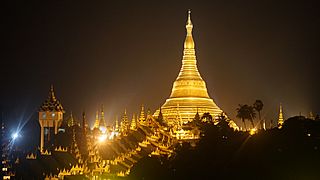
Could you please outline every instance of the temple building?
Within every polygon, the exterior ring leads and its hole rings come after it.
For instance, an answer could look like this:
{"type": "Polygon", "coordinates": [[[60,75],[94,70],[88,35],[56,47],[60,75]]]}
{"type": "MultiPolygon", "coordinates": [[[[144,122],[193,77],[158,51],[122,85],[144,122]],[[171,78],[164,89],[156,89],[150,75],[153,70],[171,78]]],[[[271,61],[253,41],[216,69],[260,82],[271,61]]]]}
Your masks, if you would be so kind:
{"type": "Polygon", "coordinates": [[[46,150],[50,149],[53,145],[54,141],[54,135],[58,134],[58,128],[61,126],[63,118],[63,113],[65,112],[61,104],[57,99],[55,96],[54,90],[52,84],[51,86],[47,100],[41,105],[41,106],[39,110],[39,122],[41,130],[40,135],[40,151],[43,152],[46,150]]]}
{"type": "MultiPolygon", "coordinates": [[[[172,91],[170,96],[162,106],[161,109],[163,117],[167,121],[169,125],[174,124],[177,119],[181,119],[185,123],[193,120],[193,119],[198,111],[201,117],[204,113],[208,112],[215,118],[223,112],[215,103],[210,97],[207,91],[206,84],[202,78],[198,70],[197,65],[197,61],[195,53],[195,44],[193,39],[192,34],[193,25],[191,21],[191,11],[189,10],[188,14],[188,18],[186,28],[187,33],[184,44],[184,48],[182,62],[182,66],[180,72],[173,85],[172,91]]],[[[160,110],[158,110],[153,114],[156,118],[159,114],[160,110]]]]}

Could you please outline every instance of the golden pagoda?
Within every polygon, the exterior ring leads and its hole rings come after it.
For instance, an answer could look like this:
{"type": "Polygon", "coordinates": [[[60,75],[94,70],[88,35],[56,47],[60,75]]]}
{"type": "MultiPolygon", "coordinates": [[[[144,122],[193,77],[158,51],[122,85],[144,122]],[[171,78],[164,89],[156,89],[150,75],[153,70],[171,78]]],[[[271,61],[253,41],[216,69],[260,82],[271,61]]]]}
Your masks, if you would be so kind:
{"type": "Polygon", "coordinates": [[[278,128],[281,129],[284,122],[283,114],[282,105],[280,102],[279,116],[278,121],[278,128]]]}
{"type": "MultiPolygon", "coordinates": [[[[201,117],[203,113],[209,112],[214,118],[221,114],[222,111],[214,102],[209,96],[207,90],[205,81],[202,78],[198,70],[197,66],[197,62],[195,52],[195,44],[192,36],[192,32],[193,26],[191,20],[191,12],[189,9],[188,14],[188,18],[186,26],[187,33],[186,38],[184,44],[184,48],[182,62],[182,66],[180,72],[173,85],[172,91],[170,96],[162,106],[161,108],[164,119],[167,119],[168,124],[172,124],[178,118],[184,122],[192,121],[197,112],[197,110],[201,117]]],[[[158,115],[160,110],[157,110],[154,115],[156,118],[158,115]]]]}
{"type": "Polygon", "coordinates": [[[92,128],[99,129],[100,122],[99,117],[99,111],[96,111],[96,116],[94,124],[94,127],[92,128]]]}

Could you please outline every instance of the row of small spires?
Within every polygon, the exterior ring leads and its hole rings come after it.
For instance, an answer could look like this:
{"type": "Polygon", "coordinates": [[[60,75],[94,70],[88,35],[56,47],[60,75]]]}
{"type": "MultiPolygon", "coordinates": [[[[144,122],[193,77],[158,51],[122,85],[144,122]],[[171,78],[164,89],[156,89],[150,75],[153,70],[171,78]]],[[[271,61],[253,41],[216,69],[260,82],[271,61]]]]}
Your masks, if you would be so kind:
{"type": "MultiPolygon", "coordinates": [[[[68,150],[68,149],[66,146],[65,148],[61,146],[57,146],[59,147],[56,147],[54,151],[59,152],[67,152],[68,150]]],[[[34,153],[29,153],[31,154],[27,154],[26,159],[36,159],[37,157],[38,156],[34,153]]],[[[41,152],[41,155],[51,155],[51,152],[47,150],[43,151],[45,152],[41,152]]]]}
{"type": "MultiPolygon", "coordinates": [[[[96,112],[96,116],[95,121],[93,128],[106,127],[105,117],[104,113],[103,104],[102,107],[100,111],[100,119],[99,116],[99,111],[96,112]]],[[[132,119],[139,120],[139,122],[144,122],[146,119],[144,107],[142,104],[140,113],[139,118],[137,117],[136,116],[134,112],[133,117],[132,119]]],[[[121,119],[121,120],[125,122],[129,119],[128,118],[126,109],[125,108],[124,113],[121,119]]],[[[150,116],[152,116],[150,110],[148,110],[147,113],[147,117],[150,116]]],[[[117,126],[118,119],[116,115],[116,129],[118,125],[117,126]]]]}
{"type": "MultiPolygon", "coordinates": [[[[103,105],[100,111],[100,117],[99,115],[99,111],[96,112],[96,116],[93,128],[106,127],[107,127],[104,114],[103,105]]],[[[142,105],[139,117],[135,115],[135,112],[133,115],[133,119],[139,120],[139,122],[144,122],[148,117],[152,116],[151,112],[148,108],[147,114],[147,118],[145,115],[144,105],[142,105]]],[[[67,121],[67,125],[70,127],[71,127],[75,125],[81,126],[79,125],[81,124],[74,119],[72,111],[71,110],[70,116],[67,121]]],[[[121,119],[123,121],[127,121],[128,119],[127,112],[125,108],[124,113],[121,119]]],[[[84,111],[82,115],[83,116],[83,120],[82,124],[85,124],[86,128],[88,127],[88,124],[86,120],[85,113],[84,111]]],[[[116,117],[116,128],[118,125],[117,126],[118,119],[116,115],[116,117]]]]}

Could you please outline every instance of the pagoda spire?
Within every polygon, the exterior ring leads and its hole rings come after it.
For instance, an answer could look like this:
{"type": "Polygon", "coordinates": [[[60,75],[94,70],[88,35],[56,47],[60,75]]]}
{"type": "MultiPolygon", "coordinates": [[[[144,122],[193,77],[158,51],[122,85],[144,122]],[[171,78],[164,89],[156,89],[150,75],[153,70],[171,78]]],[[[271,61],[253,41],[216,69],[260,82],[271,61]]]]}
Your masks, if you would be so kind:
{"type": "Polygon", "coordinates": [[[283,113],[282,104],[280,103],[279,113],[278,124],[278,128],[281,129],[284,122],[283,113]]]}
{"type": "Polygon", "coordinates": [[[106,127],[106,124],[104,112],[104,107],[102,103],[101,107],[101,111],[100,122],[100,126],[106,127]]]}
{"type": "Polygon", "coordinates": [[[119,132],[119,125],[118,120],[118,116],[116,116],[115,125],[115,131],[118,132],[119,132]]]}
{"type": "Polygon", "coordinates": [[[73,128],[72,129],[72,147],[74,148],[75,145],[76,147],[76,137],[75,122],[73,117],[72,110],[71,112],[69,124],[69,127],[73,128]]]}
{"type": "Polygon", "coordinates": [[[145,113],[144,106],[142,103],[141,108],[140,114],[139,121],[140,124],[144,124],[145,122],[145,113]]]}
{"type": "Polygon", "coordinates": [[[194,49],[195,46],[194,45],[193,36],[192,38],[192,33],[193,25],[191,19],[191,10],[188,10],[188,18],[186,26],[187,34],[184,45],[185,50],[186,49],[194,49]]]}
{"type": "Polygon", "coordinates": [[[72,127],[76,124],[74,120],[72,111],[71,110],[70,117],[68,122],[68,126],[71,127],[72,127]]]}
{"type": "Polygon", "coordinates": [[[53,84],[51,84],[49,94],[49,99],[53,101],[56,101],[56,97],[55,96],[53,84]]]}
{"type": "Polygon", "coordinates": [[[122,132],[126,133],[126,132],[129,128],[130,124],[129,124],[127,115],[126,108],[124,111],[124,115],[122,117],[120,125],[121,126],[121,130],[122,132]]]}
{"type": "Polygon", "coordinates": [[[88,123],[86,118],[86,114],[85,111],[83,111],[82,116],[82,127],[84,135],[86,135],[86,134],[88,130],[88,123]]]}
{"type": "Polygon", "coordinates": [[[209,98],[206,87],[205,83],[202,78],[198,70],[197,63],[195,48],[195,45],[192,33],[193,27],[192,21],[191,18],[191,10],[188,11],[188,16],[185,28],[186,28],[186,37],[184,43],[184,48],[183,52],[182,65],[178,76],[175,82],[174,83],[172,91],[170,96],[171,98],[180,97],[190,96],[199,97],[209,98]],[[186,83],[186,81],[192,81],[192,83],[186,83]],[[198,86],[195,88],[193,87],[198,86]],[[192,89],[192,91],[189,90],[192,89]],[[197,82],[194,81],[199,81],[197,82]]]}
{"type": "Polygon", "coordinates": [[[98,129],[99,127],[100,122],[99,119],[99,111],[96,111],[96,116],[94,125],[95,126],[93,127],[98,129]]]}
{"type": "Polygon", "coordinates": [[[135,118],[135,114],[133,114],[133,115],[130,127],[131,130],[136,130],[137,128],[136,119],[135,118]]]}
{"type": "Polygon", "coordinates": [[[200,118],[201,120],[199,113],[198,108],[197,106],[197,110],[195,115],[194,120],[199,121],[200,121],[200,118]]]}

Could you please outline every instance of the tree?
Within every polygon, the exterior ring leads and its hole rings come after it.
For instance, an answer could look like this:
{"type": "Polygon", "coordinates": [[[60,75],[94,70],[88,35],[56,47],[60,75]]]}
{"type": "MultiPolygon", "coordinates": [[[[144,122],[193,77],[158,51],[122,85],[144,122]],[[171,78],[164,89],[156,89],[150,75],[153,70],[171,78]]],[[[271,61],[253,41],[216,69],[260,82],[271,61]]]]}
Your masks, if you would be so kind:
{"type": "Polygon", "coordinates": [[[261,111],[263,108],[263,102],[260,100],[256,100],[253,105],[254,109],[258,112],[260,125],[261,125],[261,129],[265,128],[264,127],[263,124],[266,122],[262,121],[261,120],[261,111]]]}
{"type": "Polygon", "coordinates": [[[254,119],[256,115],[254,111],[254,108],[253,107],[246,104],[244,105],[239,104],[239,107],[237,109],[237,113],[236,117],[241,119],[244,124],[245,128],[245,130],[247,130],[245,120],[249,120],[251,123],[253,128],[254,128],[254,124],[253,119],[254,119]]]}
{"type": "Polygon", "coordinates": [[[255,128],[253,120],[256,116],[256,114],[254,108],[255,107],[249,106],[248,105],[248,109],[249,119],[252,125],[252,128],[255,128]]]}
{"type": "Polygon", "coordinates": [[[208,112],[207,112],[203,114],[201,118],[202,121],[206,122],[210,122],[211,123],[213,119],[212,115],[208,112]]]}
{"type": "Polygon", "coordinates": [[[217,118],[218,122],[217,126],[219,129],[219,131],[224,131],[226,132],[231,130],[233,128],[230,128],[229,124],[230,120],[226,117],[224,113],[222,113],[218,116],[218,120],[217,118]]]}
{"type": "Polygon", "coordinates": [[[246,123],[245,122],[246,118],[246,114],[244,106],[246,105],[243,105],[239,104],[239,107],[235,110],[237,110],[237,114],[236,117],[241,119],[244,125],[245,130],[247,130],[246,123]]]}

